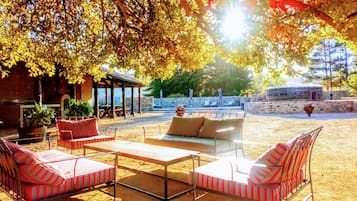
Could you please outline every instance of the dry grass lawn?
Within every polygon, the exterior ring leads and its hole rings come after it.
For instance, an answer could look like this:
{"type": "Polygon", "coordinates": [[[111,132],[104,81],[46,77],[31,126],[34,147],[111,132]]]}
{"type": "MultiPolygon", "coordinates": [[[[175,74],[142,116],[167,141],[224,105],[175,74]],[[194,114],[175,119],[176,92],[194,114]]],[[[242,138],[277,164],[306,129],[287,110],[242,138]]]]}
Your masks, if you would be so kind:
{"type": "MultiPolygon", "coordinates": [[[[316,201],[353,201],[357,199],[357,118],[334,119],[287,118],[271,116],[248,115],[244,126],[244,139],[246,142],[245,148],[246,154],[249,158],[254,159],[267,149],[269,146],[278,142],[285,142],[296,135],[308,129],[317,127],[321,125],[324,127],[314,147],[312,158],[312,167],[315,197],[316,201]]],[[[157,178],[142,174],[135,174],[126,170],[118,169],[119,176],[119,180],[131,183],[157,193],[162,193],[163,189],[163,182],[157,178]]],[[[150,201],[156,199],[141,193],[119,186],[117,200],[122,201],[150,201]]],[[[170,176],[187,182],[188,172],[191,167],[190,161],[186,161],[169,167],[170,176]]],[[[68,200],[75,201],[89,200],[94,201],[103,201],[112,200],[110,196],[98,191],[87,193],[70,197],[68,200]]],[[[120,163],[124,165],[148,171],[161,172],[161,167],[150,164],[123,158],[120,158],[120,163]]],[[[142,129],[140,125],[129,129],[122,129],[120,135],[127,139],[125,136],[136,136],[128,139],[142,142],[142,129]]],[[[227,200],[240,200],[233,198],[224,196],[218,194],[210,193],[200,200],[206,201],[227,200]]],[[[188,186],[173,182],[169,182],[169,192],[171,193],[182,190],[188,186]]],[[[192,193],[188,193],[175,199],[177,201],[188,201],[192,200],[192,193]]],[[[0,192],[0,200],[10,200],[4,193],[0,192]]],[[[104,161],[110,161],[113,159],[106,157],[104,161]]],[[[295,200],[301,200],[301,196],[297,196],[295,200]]],[[[39,148],[32,147],[35,151],[39,148]]]]}

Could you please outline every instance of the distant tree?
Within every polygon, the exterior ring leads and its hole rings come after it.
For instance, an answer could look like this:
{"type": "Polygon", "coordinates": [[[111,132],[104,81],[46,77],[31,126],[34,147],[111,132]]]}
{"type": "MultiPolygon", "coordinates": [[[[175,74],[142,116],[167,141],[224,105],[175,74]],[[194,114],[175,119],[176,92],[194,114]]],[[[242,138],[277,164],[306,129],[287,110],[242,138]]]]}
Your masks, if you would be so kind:
{"type": "Polygon", "coordinates": [[[146,95],[150,96],[154,96],[155,98],[159,98],[160,96],[160,92],[162,89],[163,97],[167,97],[171,95],[172,94],[182,94],[186,96],[187,98],[189,95],[189,89],[193,89],[194,96],[198,96],[200,94],[198,94],[202,89],[202,85],[200,84],[202,77],[203,70],[201,69],[194,72],[183,72],[181,68],[177,68],[174,72],[174,76],[172,78],[168,79],[155,79],[151,81],[150,86],[146,90],[151,92],[146,95]]]}
{"type": "Polygon", "coordinates": [[[221,88],[223,96],[239,96],[242,90],[246,89],[251,88],[252,84],[251,72],[245,68],[237,67],[237,66],[222,59],[216,56],[216,62],[208,64],[204,69],[204,79],[202,85],[205,87],[202,91],[202,95],[213,96],[217,95],[218,88],[221,88]]]}
{"type": "Polygon", "coordinates": [[[285,85],[286,81],[286,79],[280,76],[270,76],[270,74],[258,74],[254,76],[253,80],[253,84],[252,90],[249,90],[249,92],[255,91],[253,92],[256,93],[265,93],[268,87],[280,87],[285,85]]]}
{"type": "Polygon", "coordinates": [[[351,51],[347,49],[345,43],[340,43],[338,40],[335,39],[331,40],[322,40],[320,44],[316,46],[311,52],[310,56],[309,56],[311,63],[309,67],[309,71],[304,75],[309,81],[317,81],[327,89],[340,88],[348,81],[349,74],[352,70],[352,66],[353,60],[355,56],[351,51]]]}
{"type": "Polygon", "coordinates": [[[357,73],[354,73],[350,75],[348,85],[349,90],[349,94],[355,96],[357,95],[357,73]]]}
{"type": "Polygon", "coordinates": [[[252,83],[252,79],[250,75],[250,71],[244,68],[241,68],[227,62],[220,58],[216,57],[216,62],[208,64],[204,69],[200,69],[192,72],[186,72],[179,68],[176,69],[172,78],[165,80],[156,79],[152,81],[148,90],[152,92],[147,94],[158,98],[162,89],[164,98],[171,95],[169,94],[184,94],[187,98],[189,95],[189,90],[193,88],[193,96],[216,96],[219,88],[221,88],[224,96],[232,96],[234,95],[239,96],[242,90],[250,88],[252,83]]]}

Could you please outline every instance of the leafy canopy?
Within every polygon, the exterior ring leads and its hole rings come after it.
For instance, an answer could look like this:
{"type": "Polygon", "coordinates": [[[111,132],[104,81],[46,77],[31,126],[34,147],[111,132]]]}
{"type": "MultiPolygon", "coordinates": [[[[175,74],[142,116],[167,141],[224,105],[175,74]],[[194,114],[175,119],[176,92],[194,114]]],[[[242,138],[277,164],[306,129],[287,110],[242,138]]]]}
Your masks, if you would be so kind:
{"type": "MultiPolygon", "coordinates": [[[[346,41],[353,51],[357,52],[357,10],[355,1],[333,0],[306,0],[304,9],[290,8],[284,11],[271,7],[268,0],[219,0],[215,5],[209,0],[115,0],[81,0],[71,1],[49,0],[31,0],[27,1],[15,0],[1,0],[0,5],[1,24],[0,33],[0,69],[1,77],[8,75],[10,68],[19,62],[25,62],[31,76],[54,75],[56,69],[72,83],[80,83],[84,74],[92,75],[96,81],[105,75],[99,68],[114,57],[120,68],[135,70],[138,77],[169,78],[179,64],[184,71],[196,70],[213,61],[215,53],[239,66],[250,66],[260,73],[264,67],[277,76],[283,71],[293,75],[292,65],[306,63],[307,52],[323,38],[335,36],[342,42],[346,41]],[[226,10],[234,4],[243,8],[249,28],[245,37],[237,41],[232,41],[222,35],[221,29],[226,10]]],[[[291,0],[288,2],[303,2],[298,0],[291,0]]]]}

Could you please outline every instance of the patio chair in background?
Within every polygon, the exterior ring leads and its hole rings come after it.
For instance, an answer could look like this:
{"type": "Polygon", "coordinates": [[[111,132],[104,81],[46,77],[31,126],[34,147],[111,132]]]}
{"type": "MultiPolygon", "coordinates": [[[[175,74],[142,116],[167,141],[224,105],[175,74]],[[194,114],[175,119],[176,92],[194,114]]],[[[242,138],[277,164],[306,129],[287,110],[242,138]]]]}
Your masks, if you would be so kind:
{"type": "Polygon", "coordinates": [[[234,101],[230,99],[231,100],[227,100],[224,102],[224,106],[233,106],[234,102],[234,101]]]}
{"type": "Polygon", "coordinates": [[[212,107],[217,107],[218,105],[218,101],[217,100],[213,100],[210,104],[209,106],[212,107]]]}
{"type": "Polygon", "coordinates": [[[205,100],[203,106],[205,107],[209,107],[210,105],[210,101],[209,100],[205,100]]]}
{"type": "Polygon", "coordinates": [[[161,100],[154,100],[153,103],[153,108],[162,108],[161,100]]]}
{"type": "Polygon", "coordinates": [[[116,129],[113,136],[108,133],[100,133],[98,129],[97,118],[87,118],[89,119],[73,120],[69,120],[57,119],[56,122],[57,130],[58,132],[57,145],[63,147],[70,149],[72,154],[74,149],[82,149],[84,144],[98,142],[115,140],[117,131],[116,129]]]}
{"type": "Polygon", "coordinates": [[[312,184],[311,167],[311,154],[315,141],[323,127],[322,126],[299,135],[286,143],[279,143],[269,149],[254,161],[250,161],[243,158],[228,158],[218,160],[199,167],[191,171],[193,186],[194,184],[194,200],[197,200],[205,195],[197,195],[196,189],[201,188],[206,190],[219,192],[246,199],[253,200],[275,201],[288,200],[292,198],[306,187],[310,185],[310,190],[304,200],[310,199],[314,200],[312,184]]]}

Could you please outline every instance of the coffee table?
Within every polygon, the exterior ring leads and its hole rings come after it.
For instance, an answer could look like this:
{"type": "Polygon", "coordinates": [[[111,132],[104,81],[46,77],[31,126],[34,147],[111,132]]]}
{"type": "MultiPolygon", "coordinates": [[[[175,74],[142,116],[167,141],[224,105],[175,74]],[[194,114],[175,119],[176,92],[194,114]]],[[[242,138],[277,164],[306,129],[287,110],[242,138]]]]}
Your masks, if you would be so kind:
{"type": "Polygon", "coordinates": [[[194,161],[197,160],[199,165],[200,161],[199,152],[181,149],[167,147],[134,142],[118,140],[113,141],[108,141],[95,143],[85,144],[83,148],[83,154],[86,155],[86,149],[89,149],[102,152],[117,152],[118,155],[134,159],[152,163],[164,166],[164,175],[162,176],[164,179],[164,197],[157,194],[143,190],[137,187],[129,185],[130,184],[120,183],[120,184],[130,188],[147,194],[161,200],[169,200],[174,198],[178,196],[193,190],[193,187],[185,190],[169,197],[168,192],[168,176],[167,172],[168,166],[179,162],[191,159],[192,163],[193,169],[195,164],[194,161]]]}

